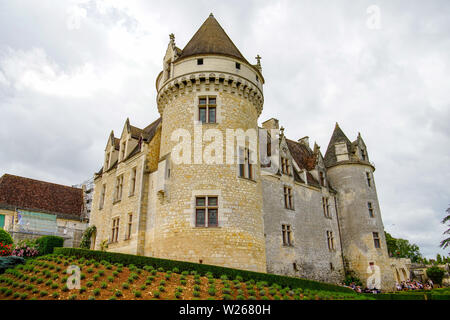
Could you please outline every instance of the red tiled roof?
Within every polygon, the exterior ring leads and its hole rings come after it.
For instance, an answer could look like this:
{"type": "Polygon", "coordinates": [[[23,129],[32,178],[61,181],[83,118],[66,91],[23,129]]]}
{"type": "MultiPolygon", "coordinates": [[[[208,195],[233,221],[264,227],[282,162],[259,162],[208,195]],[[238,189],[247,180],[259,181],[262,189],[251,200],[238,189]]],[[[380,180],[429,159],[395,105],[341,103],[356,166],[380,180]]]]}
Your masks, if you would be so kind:
{"type": "Polygon", "coordinates": [[[31,210],[56,214],[58,217],[70,219],[79,219],[82,215],[84,207],[83,193],[82,189],[41,181],[12,175],[8,174],[4,174],[0,179],[0,208],[13,209],[17,208],[31,210]]]}

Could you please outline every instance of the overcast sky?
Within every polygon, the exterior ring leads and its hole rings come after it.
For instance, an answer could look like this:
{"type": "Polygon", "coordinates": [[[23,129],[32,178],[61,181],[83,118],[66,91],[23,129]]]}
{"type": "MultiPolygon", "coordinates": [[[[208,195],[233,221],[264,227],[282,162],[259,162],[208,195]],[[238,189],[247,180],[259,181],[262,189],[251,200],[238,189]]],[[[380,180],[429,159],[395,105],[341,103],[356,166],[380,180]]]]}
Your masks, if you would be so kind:
{"type": "Polygon", "coordinates": [[[440,223],[450,202],[450,1],[241,1],[138,1],[0,0],[0,174],[9,173],[69,185],[81,183],[101,167],[108,135],[113,130],[118,137],[128,116],[133,125],[143,128],[157,118],[155,80],[161,68],[170,33],[175,33],[177,46],[183,48],[211,12],[247,59],[254,64],[257,53],[261,55],[265,81],[265,103],[260,122],[272,117],[278,118],[288,137],[294,141],[308,134],[312,143],[316,140],[324,154],[336,121],[353,142],[360,131],[368,147],[369,156],[376,166],[375,178],[385,229],[395,237],[405,238],[419,245],[423,254],[429,258],[446,252],[438,248],[445,227],[440,223]]]}

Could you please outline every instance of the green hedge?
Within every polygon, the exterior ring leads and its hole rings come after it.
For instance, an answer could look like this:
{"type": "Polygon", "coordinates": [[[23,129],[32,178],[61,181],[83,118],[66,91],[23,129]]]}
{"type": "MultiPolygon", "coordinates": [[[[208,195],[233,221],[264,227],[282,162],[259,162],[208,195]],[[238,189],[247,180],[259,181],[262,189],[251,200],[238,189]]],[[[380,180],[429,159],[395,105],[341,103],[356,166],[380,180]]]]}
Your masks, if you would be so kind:
{"type": "Polygon", "coordinates": [[[402,292],[400,293],[365,294],[366,295],[374,298],[377,300],[450,300],[450,294],[445,294],[426,292],[402,292]]]}
{"type": "Polygon", "coordinates": [[[252,280],[259,281],[265,281],[270,285],[275,283],[284,287],[309,289],[312,290],[320,290],[337,292],[354,293],[351,289],[331,284],[316,281],[271,274],[248,271],[210,265],[193,263],[189,262],[170,260],[150,257],[90,250],[77,248],[55,248],[54,253],[69,256],[82,257],[88,259],[94,259],[98,261],[104,260],[113,263],[120,263],[126,265],[132,264],[138,267],[142,267],[150,265],[156,268],[162,267],[166,270],[171,270],[177,267],[180,271],[195,271],[200,274],[212,273],[214,277],[218,278],[224,274],[230,279],[234,279],[238,276],[242,277],[244,281],[252,280]]]}
{"type": "Polygon", "coordinates": [[[39,254],[42,255],[49,254],[53,253],[55,247],[63,247],[64,240],[62,237],[54,236],[42,236],[36,240],[36,242],[39,246],[39,254]]]}

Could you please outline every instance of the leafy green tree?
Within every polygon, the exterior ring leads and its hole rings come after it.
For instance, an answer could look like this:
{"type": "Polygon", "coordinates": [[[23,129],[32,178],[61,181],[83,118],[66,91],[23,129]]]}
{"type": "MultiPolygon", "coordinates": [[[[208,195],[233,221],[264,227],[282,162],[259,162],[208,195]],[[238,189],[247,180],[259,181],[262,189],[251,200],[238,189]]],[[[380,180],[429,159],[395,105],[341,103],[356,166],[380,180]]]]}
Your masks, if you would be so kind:
{"type": "Polygon", "coordinates": [[[436,284],[442,285],[442,280],[444,276],[445,272],[445,271],[440,268],[436,266],[434,266],[427,269],[426,270],[427,275],[433,282],[434,283],[438,283],[436,284]]]}
{"type": "MultiPolygon", "coordinates": [[[[447,225],[449,228],[442,234],[445,234],[450,235],[450,206],[446,211],[447,214],[442,221],[443,224],[449,223],[447,225]]],[[[441,247],[445,249],[446,248],[449,246],[450,246],[450,237],[448,237],[441,241],[440,246],[441,247]]]]}
{"type": "Polygon", "coordinates": [[[413,262],[419,262],[422,257],[419,247],[415,244],[410,244],[408,240],[397,238],[392,237],[389,233],[385,232],[386,240],[389,254],[394,257],[403,258],[409,258],[413,262]]]}

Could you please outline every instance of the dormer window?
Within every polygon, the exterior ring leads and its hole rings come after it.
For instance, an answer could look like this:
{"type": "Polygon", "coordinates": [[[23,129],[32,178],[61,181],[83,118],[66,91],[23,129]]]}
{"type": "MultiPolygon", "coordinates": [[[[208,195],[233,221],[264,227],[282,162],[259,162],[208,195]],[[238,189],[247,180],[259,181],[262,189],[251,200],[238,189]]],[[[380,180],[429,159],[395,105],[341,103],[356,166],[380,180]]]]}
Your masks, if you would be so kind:
{"type": "Polygon", "coordinates": [[[198,60],[197,58],[197,65],[203,65],[203,58],[199,58],[198,60]]]}
{"type": "Polygon", "coordinates": [[[126,154],[126,141],[123,141],[121,145],[121,160],[122,162],[125,158],[126,154]]]}
{"type": "Polygon", "coordinates": [[[365,149],[361,149],[361,159],[362,161],[366,161],[367,158],[365,149]]]}
{"type": "Polygon", "coordinates": [[[108,168],[109,170],[110,164],[110,153],[109,151],[106,155],[105,164],[105,172],[108,168]]]}
{"type": "Polygon", "coordinates": [[[281,170],[283,174],[290,175],[290,170],[289,159],[284,157],[281,157],[281,170]]]}
{"type": "Polygon", "coordinates": [[[319,172],[319,174],[320,182],[321,186],[325,186],[325,179],[324,174],[323,172],[319,172]]]}

